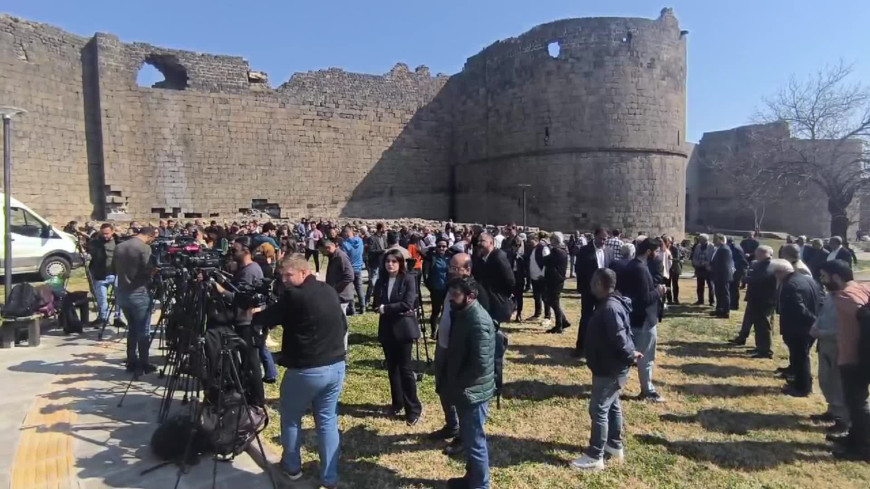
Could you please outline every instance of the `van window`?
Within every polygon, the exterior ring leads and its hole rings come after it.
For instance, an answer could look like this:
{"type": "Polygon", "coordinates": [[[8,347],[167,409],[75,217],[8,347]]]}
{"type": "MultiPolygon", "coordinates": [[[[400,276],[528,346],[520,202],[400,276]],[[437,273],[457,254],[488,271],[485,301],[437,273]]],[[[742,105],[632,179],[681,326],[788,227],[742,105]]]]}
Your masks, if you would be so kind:
{"type": "Polygon", "coordinates": [[[32,213],[20,208],[11,207],[10,232],[16,234],[27,237],[41,237],[42,233],[43,225],[32,213]]]}

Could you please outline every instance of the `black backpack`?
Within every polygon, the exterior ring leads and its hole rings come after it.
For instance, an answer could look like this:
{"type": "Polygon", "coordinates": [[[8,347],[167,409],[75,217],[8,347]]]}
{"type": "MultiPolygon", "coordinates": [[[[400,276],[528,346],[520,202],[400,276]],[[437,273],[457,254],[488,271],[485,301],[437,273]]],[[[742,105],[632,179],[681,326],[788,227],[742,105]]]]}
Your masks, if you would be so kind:
{"type": "Polygon", "coordinates": [[[15,285],[10,292],[8,300],[2,309],[2,316],[9,318],[17,318],[32,316],[37,308],[38,298],[35,289],[27,282],[15,285]]]}
{"type": "Polygon", "coordinates": [[[242,453],[256,436],[264,430],[268,424],[268,414],[262,407],[251,405],[237,404],[220,409],[211,405],[205,406],[199,424],[209,440],[209,450],[217,455],[234,457],[242,453]]]}

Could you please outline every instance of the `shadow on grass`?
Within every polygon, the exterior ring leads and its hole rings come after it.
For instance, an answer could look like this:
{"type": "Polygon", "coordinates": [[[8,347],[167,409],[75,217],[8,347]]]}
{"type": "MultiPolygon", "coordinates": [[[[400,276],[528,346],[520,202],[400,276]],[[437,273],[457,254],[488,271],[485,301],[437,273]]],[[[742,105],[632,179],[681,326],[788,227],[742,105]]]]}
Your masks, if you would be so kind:
{"type": "Polygon", "coordinates": [[[753,385],[719,384],[668,384],[664,382],[659,382],[663,385],[668,386],[669,390],[685,395],[712,398],[732,398],[767,395],[781,395],[781,388],[777,386],[753,385]]]}
{"type": "Polygon", "coordinates": [[[750,471],[768,470],[784,464],[789,464],[799,461],[815,462],[831,458],[825,444],[784,441],[753,441],[749,440],[731,441],[708,441],[692,440],[670,441],[657,435],[639,435],[635,438],[643,444],[662,446],[670,452],[698,462],[707,462],[726,469],[740,469],[750,471]]]}
{"type": "Polygon", "coordinates": [[[548,366],[571,366],[577,362],[570,356],[574,348],[542,345],[510,345],[507,354],[508,354],[507,361],[514,363],[548,366]]]}
{"type": "Polygon", "coordinates": [[[703,410],[693,415],[665,414],[659,417],[663,421],[678,423],[699,423],[705,430],[710,431],[731,434],[746,434],[752,431],[767,429],[812,431],[820,431],[823,427],[810,425],[805,417],[789,414],[762,414],[750,412],[732,411],[719,408],[703,410]]]}
{"type": "Polygon", "coordinates": [[[661,368],[672,370],[677,370],[687,375],[702,376],[718,378],[726,378],[746,376],[770,376],[773,372],[766,370],[725,365],[719,365],[711,363],[689,363],[680,365],[660,365],[661,368]]]}
{"type": "Polygon", "coordinates": [[[587,385],[574,385],[550,384],[535,380],[523,380],[517,381],[506,382],[503,387],[503,397],[506,399],[535,400],[539,401],[554,398],[577,399],[589,399],[591,391],[591,386],[587,385]]]}
{"type": "Polygon", "coordinates": [[[738,357],[749,358],[744,350],[737,349],[732,345],[727,344],[723,342],[697,341],[685,341],[677,340],[661,342],[660,346],[668,355],[678,357],[738,357]]]}

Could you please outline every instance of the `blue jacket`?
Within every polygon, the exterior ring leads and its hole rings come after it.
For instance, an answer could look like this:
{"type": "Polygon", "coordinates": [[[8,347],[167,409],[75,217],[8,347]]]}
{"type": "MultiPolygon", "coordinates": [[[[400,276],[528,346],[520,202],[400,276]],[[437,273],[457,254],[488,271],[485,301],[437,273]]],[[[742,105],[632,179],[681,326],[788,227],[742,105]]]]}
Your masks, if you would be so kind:
{"type": "Polygon", "coordinates": [[[629,316],[631,311],[631,300],[618,294],[613,294],[597,305],[590,320],[584,345],[587,365],[595,376],[610,376],[618,374],[633,364],[635,347],[632,339],[629,316]]]}
{"type": "Polygon", "coordinates": [[[361,271],[363,267],[363,256],[364,244],[362,239],[358,236],[354,236],[343,240],[341,246],[348,256],[355,272],[361,271]]]}

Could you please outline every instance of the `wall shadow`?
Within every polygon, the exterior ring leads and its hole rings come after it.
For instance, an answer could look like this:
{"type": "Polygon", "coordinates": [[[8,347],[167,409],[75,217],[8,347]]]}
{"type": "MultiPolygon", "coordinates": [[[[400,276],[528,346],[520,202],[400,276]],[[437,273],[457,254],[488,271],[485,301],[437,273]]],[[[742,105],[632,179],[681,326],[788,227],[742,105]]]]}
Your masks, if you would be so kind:
{"type": "MultiPolygon", "coordinates": [[[[542,345],[517,345],[513,344],[508,346],[506,361],[512,363],[547,366],[569,366],[577,362],[570,356],[574,349],[570,347],[561,347],[542,345]]],[[[539,332],[544,332],[543,328],[538,328],[539,332]]]]}
{"type": "Polygon", "coordinates": [[[515,381],[505,382],[503,386],[503,398],[510,399],[540,401],[554,398],[575,399],[588,399],[591,394],[591,385],[575,385],[551,384],[535,380],[523,380],[515,381]]]}
{"type": "Polygon", "coordinates": [[[661,364],[656,367],[671,370],[675,370],[687,375],[711,377],[716,378],[726,378],[746,376],[769,376],[773,373],[768,370],[749,368],[727,365],[719,365],[711,363],[686,363],[688,364],[677,365],[661,364]]]}
{"type": "Polygon", "coordinates": [[[732,345],[727,344],[723,342],[693,341],[672,340],[670,341],[664,341],[659,344],[659,348],[666,352],[669,356],[684,357],[737,357],[746,358],[745,350],[738,350],[732,345]]]}
{"type": "Polygon", "coordinates": [[[106,202],[101,109],[100,98],[98,53],[96,37],[92,37],[81,50],[83,111],[85,127],[89,192],[89,196],[92,207],[91,218],[101,220],[106,218],[106,202]]]}
{"type": "Polygon", "coordinates": [[[773,386],[751,385],[723,384],[670,384],[660,381],[659,384],[668,386],[669,390],[685,395],[702,397],[707,398],[732,398],[756,396],[781,395],[781,387],[773,386]]]}

